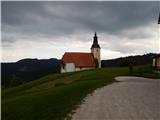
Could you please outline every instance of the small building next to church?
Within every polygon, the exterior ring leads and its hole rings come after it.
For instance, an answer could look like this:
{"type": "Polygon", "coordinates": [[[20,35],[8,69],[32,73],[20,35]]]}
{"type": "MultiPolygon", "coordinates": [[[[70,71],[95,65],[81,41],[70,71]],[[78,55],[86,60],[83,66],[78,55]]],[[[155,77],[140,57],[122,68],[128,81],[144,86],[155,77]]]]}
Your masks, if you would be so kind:
{"type": "Polygon", "coordinates": [[[154,69],[159,70],[160,70],[160,54],[157,54],[157,55],[153,57],[153,65],[154,69]]]}
{"type": "Polygon", "coordinates": [[[98,43],[98,38],[96,34],[96,32],[93,38],[93,43],[91,47],[91,52],[65,52],[65,53],[62,58],[61,61],[61,73],[68,72],[80,71],[81,70],[93,69],[97,67],[101,68],[101,60],[100,49],[101,49],[98,43]]]}

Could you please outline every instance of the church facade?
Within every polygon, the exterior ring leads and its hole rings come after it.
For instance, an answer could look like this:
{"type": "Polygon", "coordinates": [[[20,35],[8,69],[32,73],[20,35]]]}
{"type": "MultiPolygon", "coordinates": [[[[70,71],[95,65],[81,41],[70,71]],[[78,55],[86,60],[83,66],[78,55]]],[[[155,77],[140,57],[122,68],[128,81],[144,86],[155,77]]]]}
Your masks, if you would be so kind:
{"type": "Polygon", "coordinates": [[[98,43],[98,38],[96,32],[93,38],[93,43],[91,47],[91,52],[84,52],[86,53],[82,52],[64,52],[66,53],[62,56],[61,63],[61,73],[68,72],[80,71],[81,70],[93,69],[97,67],[100,68],[101,66],[101,56],[100,49],[101,49],[98,43]]]}

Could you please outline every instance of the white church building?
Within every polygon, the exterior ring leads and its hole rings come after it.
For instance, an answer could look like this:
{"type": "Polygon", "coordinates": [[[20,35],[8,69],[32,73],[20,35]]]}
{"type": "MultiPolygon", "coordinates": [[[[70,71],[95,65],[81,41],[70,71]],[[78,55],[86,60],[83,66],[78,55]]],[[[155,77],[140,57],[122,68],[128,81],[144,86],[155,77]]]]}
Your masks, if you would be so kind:
{"type": "Polygon", "coordinates": [[[96,34],[96,32],[93,38],[93,43],[91,47],[91,52],[86,53],[82,52],[64,52],[66,53],[62,56],[61,63],[61,73],[68,72],[81,71],[79,70],[93,69],[97,67],[101,68],[101,60],[100,49],[101,49],[98,43],[98,38],[96,34]]]}

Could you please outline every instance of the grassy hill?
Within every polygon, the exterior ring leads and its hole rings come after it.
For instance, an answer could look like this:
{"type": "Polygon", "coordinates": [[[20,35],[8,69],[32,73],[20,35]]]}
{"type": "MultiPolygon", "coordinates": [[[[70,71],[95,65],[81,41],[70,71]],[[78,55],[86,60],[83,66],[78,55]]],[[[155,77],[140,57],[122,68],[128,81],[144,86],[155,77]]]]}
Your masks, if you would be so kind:
{"type": "Polygon", "coordinates": [[[52,73],[59,73],[60,71],[60,65],[59,60],[54,58],[48,59],[33,59],[29,58],[27,59],[23,59],[16,62],[6,63],[1,63],[1,86],[6,87],[11,87],[31,81],[42,77],[46,75],[48,75],[52,73]]]}
{"type": "MultiPolygon", "coordinates": [[[[6,63],[1,63],[1,86],[4,87],[10,87],[17,86],[24,83],[35,80],[47,75],[54,73],[59,73],[60,71],[60,62],[59,60],[55,58],[47,59],[36,59],[29,58],[25,59],[22,59],[16,62],[6,63]]],[[[153,56],[157,55],[153,53],[148,53],[150,54],[139,55],[123,57],[114,59],[106,60],[102,60],[101,63],[102,67],[112,67],[127,66],[131,63],[134,65],[141,65],[148,64],[152,64],[153,56]]]]}
{"type": "MultiPolygon", "coordinates": [[[[41,78],[37,80],[26,83],[16,87],[10,88],[6,88],[2,89],[2,119],[5,120],[59,120],[64,119],[67,115],[69,113],[79,104],[81,103],[83,98],[89,93],[90,93],[95,89],[110,83],[113,82],[115,76],[125,75],[129,75],[128,67],[123,67],[119,68],[105,68],[90,70],[83,71],[70,73],[56,74],[52,74],[41,78]]],[[[134,73],[131,74],[136,75],[147,75],[153,77],[160,77],[158,73],[153,75],[151,66],[146,66],[148,67],[138,67],[134,68],[134,73]]]]}

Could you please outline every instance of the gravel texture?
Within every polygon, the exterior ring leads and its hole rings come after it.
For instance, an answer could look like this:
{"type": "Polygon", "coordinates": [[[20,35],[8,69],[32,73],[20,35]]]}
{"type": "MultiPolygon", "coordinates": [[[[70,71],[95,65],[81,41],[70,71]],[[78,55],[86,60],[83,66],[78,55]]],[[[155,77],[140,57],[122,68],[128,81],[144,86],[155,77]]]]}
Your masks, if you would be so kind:
{"type": "Polygon", "coordinates": [[[118,81],[119,81],[96,90],[91,94],[86,97],[83,104],[76,110],[72,117],[72,120],[160,120],[160,80],[143,78],[139,77],[134,77],[120,76],[122,77],[118,77],[114,78],[118,81]]]}

